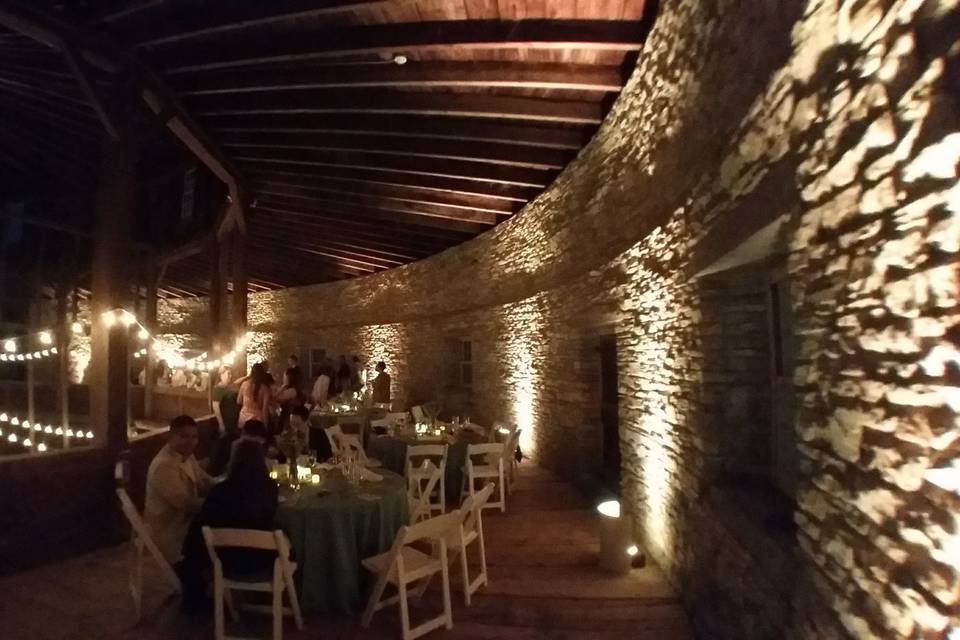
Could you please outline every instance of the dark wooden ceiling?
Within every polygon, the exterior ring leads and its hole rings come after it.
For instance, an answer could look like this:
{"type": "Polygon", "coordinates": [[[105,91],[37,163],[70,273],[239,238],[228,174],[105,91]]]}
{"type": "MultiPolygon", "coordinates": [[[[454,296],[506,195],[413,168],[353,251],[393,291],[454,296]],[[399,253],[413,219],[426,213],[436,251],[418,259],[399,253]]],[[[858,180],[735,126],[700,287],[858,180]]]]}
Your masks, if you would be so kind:
{"type": "MultiPolygon", "coordinates": [[[[253,200],[249,223],[248,273],[251,291],[306,284],[364,275],[409,263],[468,240],[510,217],[545,189],[594,133],[630,72],[649,26],[642,0],[271,0],[137,0],[129,2],[44,2],[38,3],[45,12],[131,52],[175,91],[185,108],[241,174],[253,200]]],[[[95,183],[95,163],[81,161],[83,152],[103,131],[67,58],[13,32],[0,32],[0,165],[8,175],[0,184],[54,180],[77,188],[95,183]]],[[[195,295],[207,292],[210,268],[201,254],[170,265],[164,287],[168,295],[195,295]]]]}

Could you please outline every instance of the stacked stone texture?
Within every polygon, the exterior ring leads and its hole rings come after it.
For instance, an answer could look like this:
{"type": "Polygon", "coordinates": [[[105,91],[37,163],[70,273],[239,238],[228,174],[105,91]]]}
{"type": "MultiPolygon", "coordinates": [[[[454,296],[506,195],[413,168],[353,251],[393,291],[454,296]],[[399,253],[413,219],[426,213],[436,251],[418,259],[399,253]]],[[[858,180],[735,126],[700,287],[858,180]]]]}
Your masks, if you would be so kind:
{"type": "MultiPolygon", "coordinates": [[[[678,585],[704,638],[941,638],[958,623],[960,395],[958,268],[960,245],[958,8],[955,1],[685,1],[665,2],[632,78],[598,134],[550,188],[516,217],[471,242],[420,262],[366,278],[250,296],[250,320],[257,349],[273,361],[311,346],[387,360],[394,375],[394,396],[403,405],[441,396],[482,423],[517,422],[524,430],[523,448],[540,463],[574,479],[595,469],[601,459],[595,342],[599,334],[617,337],[623,498],[644,548],[678,585]],[[793,313],[795,424],[801,462],[794,517],[798,532],[785,543],[760,529],[740,526],[718,485],[728,467],[770,465],[762,440],[769,398],[761,383],[768,358],[763,286],[727,285],[695,274],[749,234],[782,217],[793,313]],[[450,385],[450,348],[457,339],[473,340],[473,384],[468,396],[450,385]]],[[[198,331],[207,322],[199,302],[165,308],[170,331],[198,331]]]]}

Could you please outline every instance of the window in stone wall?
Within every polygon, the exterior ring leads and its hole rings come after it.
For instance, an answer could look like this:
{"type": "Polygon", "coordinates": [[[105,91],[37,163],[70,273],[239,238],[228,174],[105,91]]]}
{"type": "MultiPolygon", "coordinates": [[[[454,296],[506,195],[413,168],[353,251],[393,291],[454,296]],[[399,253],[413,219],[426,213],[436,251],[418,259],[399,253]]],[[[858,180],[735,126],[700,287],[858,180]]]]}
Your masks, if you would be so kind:
{"type": "Polygon", "coordinates": [[[473,383],[473,373],[472,342],[469,340],[460,340],[460,347],[459,370],[459,382],[461,386],[470,387],[473,383]]]}
{"type": "Polygon", "coordinates": [[[310,373],[311,379],[317,378],[320,374],[320,370],[327,358],[327,353],[326,349],[320,348],[314,348],[309,351],[310,363],[310,373]]]}

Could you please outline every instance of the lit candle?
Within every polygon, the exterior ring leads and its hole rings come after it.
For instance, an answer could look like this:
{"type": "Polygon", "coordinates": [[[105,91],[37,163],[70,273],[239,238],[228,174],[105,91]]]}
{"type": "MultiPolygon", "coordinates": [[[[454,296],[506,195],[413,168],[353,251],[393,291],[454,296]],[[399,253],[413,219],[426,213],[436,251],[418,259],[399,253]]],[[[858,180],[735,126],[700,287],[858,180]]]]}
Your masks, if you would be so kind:
{"type": "Polygon", "coordinates": [[[312,484],[316,485],[320,483],[320,477],[318,474],[314,474],[311,476],[311,480],[312,484]]]}
{"type": "Polygon", "coordinates": [[[269,471],[269,475],[271,479],[276,480],[278,479],[278,472],[275,470],[269,471]]]}

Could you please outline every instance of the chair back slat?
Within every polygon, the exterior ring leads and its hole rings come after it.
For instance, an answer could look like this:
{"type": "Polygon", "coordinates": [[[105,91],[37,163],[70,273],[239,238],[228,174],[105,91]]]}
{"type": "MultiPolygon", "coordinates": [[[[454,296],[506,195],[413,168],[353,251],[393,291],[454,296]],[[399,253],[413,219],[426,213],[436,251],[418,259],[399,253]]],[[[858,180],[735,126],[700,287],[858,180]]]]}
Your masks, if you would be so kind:
{"type": "Polygon", "coordinates": [[[265,550],[278,550],[277,538],[274,531],[255,530],[251,529],[217,528],[203,527],[204,536],[212,547],[222,547],[245,548],[265,550]]]}
{"type": "Polygon", "coordinates": [[[409,445],[407,448],[407,458],[426,457],[439,457],[446,456],[448,448],[448,445],[444,444],[423,444],[419,445],[409,445]]]}
{"type": "Polygon", "coordinates": [[[464,531],[470,531],[475,530],[481,511],[489,500],[495,488],[494,483],[488,481],[480,491],[468,496],[463,502],[460,509],[463,513],[463,525],[464,531]]]}
{"type": "Polygon", "coordinates": [[[402,527],[398,536],[404,546],[420,540],[446,538],[450,533],[458,528],[462,520],[462,515],[459,509],[414,524],[402,527]]]}
{"type": "Polygon", "coordinates": [[[431,460],[427,459],[420,465],[419,469],[428,474],[426,485],[410,485],[409,490],[408,502],[412,507],[410,515],[410,523],[416,523],[424,514],[428,517],[431,512],[430,505],[431,496],[436,488],[441,479],[442,475],[440,468],[433,464],[431,460]]]}

